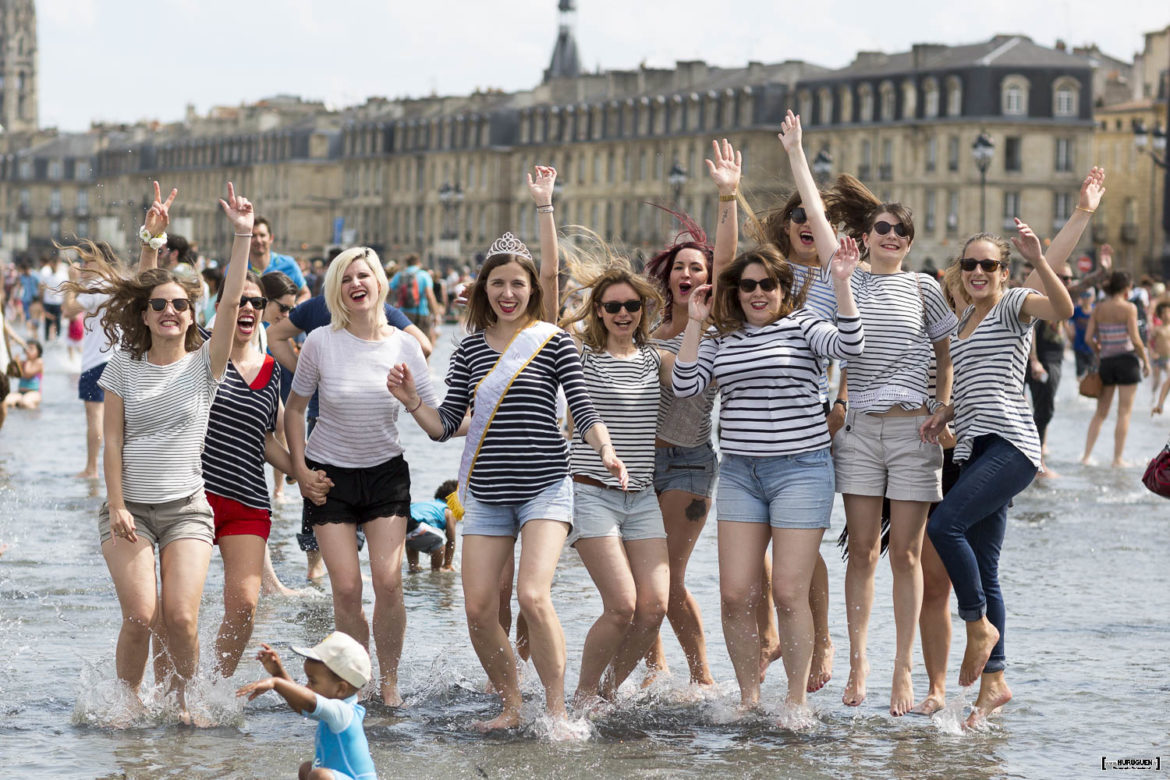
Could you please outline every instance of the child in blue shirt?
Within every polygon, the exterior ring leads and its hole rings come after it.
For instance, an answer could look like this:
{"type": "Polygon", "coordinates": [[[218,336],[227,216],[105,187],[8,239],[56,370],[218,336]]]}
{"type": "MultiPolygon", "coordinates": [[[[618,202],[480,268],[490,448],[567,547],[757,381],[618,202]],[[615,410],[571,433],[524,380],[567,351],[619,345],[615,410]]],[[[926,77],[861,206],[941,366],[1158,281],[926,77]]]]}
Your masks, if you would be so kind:
{"type": "Polygon", "coordinates": [[[357,692],[370,681],[371,671],[369,655],[363,646],[347,634],[335,631],[313,648],[292,647],[293,652],[305,657],[304,669],[309,687],[296,684],[285,670],[278,654],[264,643],[257,657],[272,676],[239,688],[237,695],[253,699],[272,689],[279,693],[294,711],[320,722],[316,734],[314,760],[300,765],[298,780],[376,780],[376,772],[363,728],[365,708],[357,703],[357,692]]]}
{"type": "Polygon", "coordinates": [[[436,490],[433,500],[411,503],[405,541],[406,555],[410,573],[422,572],[419,560],[419,552],[430,554],[432,571],[454,571],[453,561],[455,550],[455,524],[457,519],[450,508],[447,499],[458,490],[457,480],[447,480],[436,490]]]}

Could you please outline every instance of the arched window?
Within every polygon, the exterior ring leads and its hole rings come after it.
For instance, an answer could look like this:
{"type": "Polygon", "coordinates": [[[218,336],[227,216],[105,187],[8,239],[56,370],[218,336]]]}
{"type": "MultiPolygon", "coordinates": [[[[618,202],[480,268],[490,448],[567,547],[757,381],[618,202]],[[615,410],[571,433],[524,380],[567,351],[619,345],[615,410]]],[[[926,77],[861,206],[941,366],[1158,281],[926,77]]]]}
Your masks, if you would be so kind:
{"type": "Polygon", "coordinates": [[[933,118],[939,116],[939,86],[937,81],[934,77],[929,77],[923,82],[924,106],[924,116],[927,118],[933,118]]]}
{"type": "Polygon", "coordinates": [[[874,97],[872,88],[870,84],[862,84],[858,89],[858,94],[860,107],[858,120],[862,122],[872,122],[874,118],[874,97]]]}
{"type": "Polygon", "coordinates": [[[916,118],[917,110],[917,87],[913,80],[908,79],[902,83],[902,105],[901,118],[909,120],[916,118]]]}
{"type": "Polygon", "coordinates": [[[956,76],[949,76],[946,81],[946,90],[947,94],[946,111],[948,117],[956,117],[961,116],[963,99],[961,80],[956,76]]]}
{"type": "Polygon", "coordinates": [[[854,121],[853,108],[853,95],[852,91],[848,85],[843,85],[838,90],[839,120],[842,123],[849,123],[854,121]]]}
{"type": "Polygon", "coordinates": [[[817,91],[817,96],[819,112],[819,124],[824,125],[832,124],[833,120],[833,100],[832,91],[827,88],[822,88],[817,91]]]}
{"type": "Polygon", "coordinates": [[[896,114],[896,93],[892,81],[883,81],[880,85],[879,89],[880,101],[880,117],[882,121],[894,121],[896,114]]]}
{"type": "Polygon", "coordinates": [[[1001,83],[1001,113],[1006,116],[1027,116],[1029,101],[1029,81],[1021,75],[1014,74],[1004,77],[1001,83]]]}
{"type": "Polygon", "coordinates": [[[804,123],[811,124],[816,120],[813,114],[813,100],[811,91],[806,89],[799,92],[797,99],[797,106],[798,112],[804,123]]]}
{"type": "Polygon", "coordinates": [[[1070,77],[1061,77],[1054,82],[1053,91],[1053,117],[1076,117],[1079,113],[1079,106],[1080,84],[1077,80],[1070,77]]]}

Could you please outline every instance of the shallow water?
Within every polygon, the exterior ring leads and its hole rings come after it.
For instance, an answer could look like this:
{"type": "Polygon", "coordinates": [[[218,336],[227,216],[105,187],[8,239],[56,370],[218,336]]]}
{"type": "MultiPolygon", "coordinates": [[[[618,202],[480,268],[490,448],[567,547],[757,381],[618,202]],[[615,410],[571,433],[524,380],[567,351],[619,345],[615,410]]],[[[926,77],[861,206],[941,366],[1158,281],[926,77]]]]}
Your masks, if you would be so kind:
{"type": "MultiPolygon", "coordinates": [[[[948,708],[934,718],[887,715],[894,636],[888,565],[880,565],[870,635],[869,699],[855,710],[840,702],[848,667],[843,591],[844,566],[829,540],[824,547],[832,588],[831,626],[837,649],[834,679],[810,699],[818,723],[798,734],[773,725],[785,688],[782,666],[773,666],[763,691],[772,715],[735,721],[736,688],[719,623],[714,527],[708,524],[690,565],[690,584],[705,615],[710,661],[719,684],[713,692],[689,689],[682,653],[666,628],[666,646],[675,676],[641,690],[637,671],[615,710],[555,735],[539,717],[539,682],[530,664],[524,670],[529,725],[517,733],[482,737],[469,724],[498,711],[495,698],[481,693],[486,679],[468,643],[457,574],[405,575],[408,624],[401,676],[408,707],[396,713],[372,704],[365,723],[376,765],[383,776],[520,778],[613,776],[686,777],[725,773],[738,777],[1075,777],[1101,774],[1101,759],[1170,757],[1170,594],[1166,558],[1170,543],[1170,504],[1142,488],[1139,467],[1118,471],[1076,465],[1092,403],[1076,396],[1070,363],[1050,444],[1060,480],[1030,487],[1013,508],[1001,569],[1008,606],[1008,678],[1016,697],[986,732],[962,733],[957,726],[974,694],[956,686],[961,640],[952,650],[948,708]]],[[[264,674],[257,661],[244,660],[233,681],[197,683],[192,709],[219,725],[204,730],[176,726],[165,702],[148,691],[147,712],[124,729],[112,727],[127,716],[113,683],[113,651],[120,615],[97,542],[96,515],[104,487],[72,478],[84,459],[84,415],[62,351],[50,350],[45,380],[47,401],[39,412],[13,412],[0,434],[0,542],[12,545],[0,560],[0,762],[9,773],[35,777],[291,777],[312,752],[314,724],[296,716],[273,694],[241,708],[233,689],[264,674]]],[[[288,644],[316,643],[331,628],[331,601],[319,592],[305,597],[262,599],[253,642],[270,641],[289,659],[288,644]]],[[[568,692],[574,687],[584,634],[598,613],[599,599],[575,552],[565,550],[553,594],[568,640],[568,692]]],[[[435,445],[408,422],[404,430],[416,499],[425,498],[458,468],[459,444],[435,445]]],[[[277,571],[289,586],[304,587],[304,559],[295,544],[300,509],[290,502],[276,512],[272,542],[277,571]]],[[[1166,442],[1170,421],[1148,418],[1148,387],[1142,387],[1126,454],[1143,463],[1166,442]]],[[[222,567],[213,561],[200,616],[205,665],[221,613],[222,567]]],[[[432,363],[440,377],[452,345],[447,332],[432,363]]],[[[1112,417],[1097,446],[1103,462],[1112,444],[1112,417]]],[[[919,658],[915,673],[918,695],[924,695],[926,678],[919,658]]],[[[844,523],[838,501],[832,538],[844,523]]]]}

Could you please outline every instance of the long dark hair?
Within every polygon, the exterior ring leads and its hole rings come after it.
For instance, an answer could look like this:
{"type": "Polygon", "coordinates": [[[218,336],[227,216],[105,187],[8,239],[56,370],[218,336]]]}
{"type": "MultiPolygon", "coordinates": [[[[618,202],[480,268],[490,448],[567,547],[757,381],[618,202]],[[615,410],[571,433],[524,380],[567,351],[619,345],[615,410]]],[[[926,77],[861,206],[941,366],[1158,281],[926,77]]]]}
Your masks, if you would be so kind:
{"type": "Polygon", "coordinates": [[[897,218],[906,229],[908,242],[912,242],[915,235],[911,209],[898,202],[883,202],[851,174],[842,174],[837,179],[833,187],[823,194],[830,221],[834,224],[844,223],[845,232],[856,240],[861,247],[864,254],[868,254],[868,248],[861,238],[871,230],[878,215],[882,213],[887,213],[897,218]]]}
{"type": "Polygon", "coordinates": [[[686,212],[677,212],[658,204],[648,203],[674,216],[680,223],[682,228],[676,235],[671,243],[647,261],[644,274],[659,288],[662,299],[662,311],[661,318],[663,322],[670,322],[672,317],[673,297],[669,282],[671,271],[678,254],[685,249],[694,249],[700,252],[705,260],[709,283],[713,268],[713,249],[704,230],[686,212]]]}
{"type": "Polygon", "coordinates": [[[799,291],[795,290],[795,275],[790,264],[771,245],[762,245],[739,254],[728,268],[723,270],[718,277],[711,314],[712,325],[723,335],[740,329],[747,319],[739,302],[739,282],[748,265],[755,263],[762,265],[768,276],[776,281],[784,294],[777,320],[804,306],[807,284],[799,291]]]}
{"type": "Polygon", "coordinates": [[[529,257],[517,254],[501,253],[489,256],[479,271],[470,292],[467,310],[467,328],[472,332],[483,330],[496,323],[497,317],[488,299],[487,286],[491,273],[497,268],[513,262],[519,265],[528,273],[530,286],[529,298],[525,313],[531,323],[540,320],[543,309],[543,297],[538,272],[534,263],[529,257]]]}

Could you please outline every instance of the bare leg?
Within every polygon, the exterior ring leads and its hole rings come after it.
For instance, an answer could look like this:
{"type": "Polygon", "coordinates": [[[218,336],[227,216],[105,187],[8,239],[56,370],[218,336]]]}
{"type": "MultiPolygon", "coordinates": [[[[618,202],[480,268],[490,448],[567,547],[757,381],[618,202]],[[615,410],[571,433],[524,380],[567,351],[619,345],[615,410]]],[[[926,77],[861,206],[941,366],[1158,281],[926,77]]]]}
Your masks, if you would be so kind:
{"type": "Polygon", "coordinates": [[[1127,465],[1123,458],[1125,445],[1128,433],[1132,411],[1138,388],[1138,385],[1121,385],[1118,391],[1119,402],[1115,429],[1114,452],[1112,465],[1117,468],[1127,465]]]}
{"type": "Polygon", "coordinates": [[[398,669],[403,645],[407,619],[402,588],[402,573],[406,520],[402,515],[375,519],[364,524],[369,552],[374,594],[373,629],[379,665],[381,694],[384,705],[398,707],[404,703],[398,689],[398,669]]]}
{"type": "Polygon", "coordinates": [[[816,692],[825,686],[832,677],[833,658],[835,649],[829,631],[829,587],[827,567],[823,556],[818,552],[817,560],[815,565],[809,599],[813,617],[815,634],[813,655],[807,688],[807,692],[816,692]]]}
{"type": "Polygon", "coordinates": [[[134,691],[138,691],[145,673],[152,633],[151,625],[157,610],[157,588],[154,550],[150,543],[140,537],[135,544],[123,539],[110,539],[102,544],[102,552],[114,583],[122,613],[122,620],[116,647],[116,671],[118,678],[134,691]]]}
{"type": "Polygon", "coordinates": [[[880,496],[843,495],[847,519],[849,555],[846,572],[846,595],[847,621],[850,644],[850,673],[842,701],[849,706],[859,706],[866,699],[866,682],[869,671],[867,652],[868,625],[874,597],[874,580],[880,549],[882,500],[880,496]]]}
{"type": "Polygon", "coordinates": [[[271,558],[270,549],[265,542],[261,583],[261,593],[265,595],[282,595],[287,596],[296,594],[296,591],[285,586],[280,580],[274,569],[271,558]]]}
{"type": "Polygon", "coordinates": [[[320,580],[326,573],[322,555],[319,550],[306,550],[307,572],[307,580],[320,580]]]}
{"type": "Polygon", "coordinates": [[[167,646],[175,672],[171,687],[177,694],[183,719],[187,720],[185,696],[186,685],[195,675],[199,658],[198,618],[201,599],[213,546],[202,540],[183,538],[171,542],[160,551],[161,591],[167,646]]]}
{"type": "Polygon", "coordinates": [[[1085,449],[1080,462],[1085,465],[1090,465],[1092,452],[1101,428],[1107,417],[1113,398],[1116,385],[1105,385],[1098,399],[1095,412],[1089,423],[1086,440],[1085,449]]]}
{"type": "Polygon", "coordinates": [[[781,656],[781,650],[772,585],[772,556],[770,551],[765,551],[764,569],[761,581],[761,598],[757,608],[756,618],[761,644],[760,669],[760,678],[762,683],[766,675],[767,668],[781,656]]]}
{"type": "Polygon", "coordinates": [[[921,549],[929,502],[891,501],[891,523],[889,557],[893,579],[893,600],[896,631],[896,652],[891,692],[890,713],[898,717],[905,714],[914,706],[914,693],[911,675],[913,664],[912,656],[916,631],[921,609],[923,586],[921,563],[921,549]]]}
{"type": "MultiPolygon", "coordinates": [[[[685,585],[686,567],[707,517],[711,500],[682,491],[667,491],[659,496],[666,531],[670,570],[670,584],[667,616],[687,660],[692,684],[710,685],[714,682],[708,663],[700,609],[697,602],[685,585]]],[[[660,669],[665,669],[665,656],[661,656],[660,669]]]]}
{"type": "Polygon", "coordinates": [[[972,712],[965,723],[968,728],[978,726],[997,710],[1012,699],[1012,692],[1005,682],[1003,671],[985,673],[981,675],[980,689],[972,712]]]}
{"type": "Polygon", "coordinates": [[[946,672],[951,640],[950,583],[946,570],[928,537],[924,537],[922,548],[923,598],[919,621],[923,659],[929,682],[928,695],[911,710],[919,714],[929,715],[943,708],[946,698],[946,672]]]}
{"type": "Polygon", "coordinates": [[[665,617],[669,591],[669,570],[668,555],[665,539],[648,539],[625,542],[625,550],[634,579],[637,597],[632,626],[614,658],[602,692],[611,698],[636,666],[658,634],[662,622],[665,617]]]}
{"type": "Polygon", "coordinates": [[[788,683],[786,703],[791,706],[804,706],[806,702],[807,686],[813,651],[815,631],[812,612],[809,602],[809,592],[823,534],[823,529],[771,529],[776,566],[773,584],[782,644],[782,655],[788,683]]]}
{"type": "Polygon", "coordinates": [[[84,403],[86,418],[86,444],[87,448],[85,468],[75,476],[82,478],[95,478],[99,477],[98,464],[98,459],[101,448],[104,411],[104,403],[87,401],[84,403]]]}
{"type": "Polygon", "coordinates": [[[220,536],[219,545],[224,567],[224,616],[219,628],[215,644],[216,669],[222,677],[231,677],[235,671],[253,631],[254,618],[259,594],[266,543],[262,537],[248,534],[220,536]]]}
{"type": "Polygon", "coordinates": [[[574,697],[574,703],[579,706],[598,695],[602,675],[630,630],[634,616],[637,597],[635,582],[619,536],[580,539],[575,546],[601,597],[603,612],[588,631],[585,641],[578,684],[574,697]]]}
{"type": "Polygon", "coordinates": [[[480,731],[516,727],[520,722],[521,696],[515,661],[505,628],[501,624],[501,579],[505,570],[511,572],[515,540],[511,537],[465,535],[462,572],[462,581],[470,640],[493,688],[502,697],[503,709],[496,718],[475,724],[480,731]]]}
{"type": "Polygon", "coordinates": [[[368,649],[369,645],[369,626],[362,606],[362,594],[363,586],[359,562],[355,526],[349,523],[324,523],[313,527],[325,565],[328,571],[333,599],[335,625],[338,630],[348,634],[368,649]]]}
{"type": "Polygon", "coordinates": [[[566,714],[564,699],[564,677],[566,658],[564,634],[551,599],[551,588],[556,566],[569,529],[567,524],[552,520],[537,519],[526,522],[521,529],[521,548],[517,580],[517,596],[521,613],[527,622],[533,662],[545,690],[547,713],[554,718],[564,718],[566,714]]]}
{"type": "MultiPolygon", "coordinates": [[[[722,620],[727,649],[732,661],[741,694],[741,707],[752,708],[758,705],[760,688],[760,639],[756,617],[756,609],[761,597],[759,590],[762,579],[764,555],[772,536],[770,526],[764,523],[720,521],[718,525],[718,549],[722,620]]],[[[807,610],[807,592],[804,605],[807,610]]]]}

